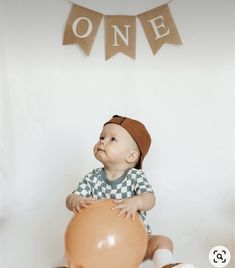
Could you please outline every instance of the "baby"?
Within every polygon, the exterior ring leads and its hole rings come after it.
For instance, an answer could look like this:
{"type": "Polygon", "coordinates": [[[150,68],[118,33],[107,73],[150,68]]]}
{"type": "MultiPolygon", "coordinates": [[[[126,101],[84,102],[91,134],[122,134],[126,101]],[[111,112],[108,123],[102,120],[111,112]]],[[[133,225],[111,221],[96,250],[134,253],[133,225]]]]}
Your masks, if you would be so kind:
{"type": "Polygon", "coordinates": [[[75,213],[78,213],[94,202],[98,199],[113,199],[114,205],[113,210],[117,211],[118,215],[124,215],[126,220],[129,218],[134,219],[137,212],[139,213],[146,227],[148,234],[148,244],[145,256],[143,261],[149,259],[153,260],[154,268],[194,268],[192,264],[177,263],[173,263],[173,243],[168,237],[160,235],[153,235],[149,224],[146,219],[146,212],[155,206],[155,196],[153,190],[146,177],[142,169],[143,160],[148,152],[151,142],[151,138],[145,126],[140,122],[131,118],[114,115],[109,121],[104,124],[99,140],[94,147],[94,155],[96,159],[102,163],[103,167],[95,169],[89,173],[80,181],[76,190],[66,198],[66,204],[67,208],[75,213]]]}

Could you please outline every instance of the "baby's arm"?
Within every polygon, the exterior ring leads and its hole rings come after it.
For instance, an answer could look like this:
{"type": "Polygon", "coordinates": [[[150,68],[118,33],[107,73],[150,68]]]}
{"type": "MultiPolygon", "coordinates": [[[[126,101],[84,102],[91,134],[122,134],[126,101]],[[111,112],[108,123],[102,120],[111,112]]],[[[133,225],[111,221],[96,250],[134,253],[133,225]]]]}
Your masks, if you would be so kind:
{"type": "Polygon", "coordinates": [[[149,183],[143,171],[141,170],[140,170],[137,176],[135,183],[135,188],[136,196],[133,198],[135,198],[138,205],[138,210],[147,211],[153,208],[155,204],[155,196],[152,187],[149,183]]]}
{"type": "Polygon", "coordinates": [[[136,195],[132,197],[122,200],[117,200],[113,201],[118,205],[112,209],[115,210],[119,210],[118,215],[122,215],[122,214],[126,213],[126,219],[130,217],[135,218],[135,215],[137,211],[145,211],[149,210],[154,207],[155,203],[155,196],[153,192],[152,188],[145,176],[144,172],[141,170],[137,171],[139,172],[132,174],[136,175],[135,184],[135,191],[136,195]]]}
{"type": "Polygon", "coordinates": [[[119,216],[126,214],[125,220],[126,219],[128,219],[130,217],[134,220],[136,212],[140,210],[145,211],[149,210],[154,207],[155,203],[155,197],[153,193],[148,192],[135,196],[122,200],[113,200],[114,203],[118,205],[114,207],[113,210],[119,210],[118,215],[119,216]]]}
{"type": "Polygon", "coordinates": [[[89,205],[94,203],[95,199],[91,198],[87,198],[77,194],[73,193],[69,195],[68,195],[66,199],[66,206],[69,210],[75,212],[73,213],[77,213],[80,212],[82,208],[86,208],[89,205]]]}
{"type": "Polygon", "coordinates": [[[150,192],[145,192],[147,193],[141,193],[143,194],[132,197],[133,198],[136,200],[138,208],[137,210],[147,211],[151,209],[155,206],[155,196],[154,194],[150,192]]]}
{"type": "Polygon", "coordinates": [[[94,203],[95,199],[93,199],[91,184],[90,179],[92,177],[93,171],[89,173],[78,183],[77,189],[67,196],[66,201],[66,206],[69,210],[75,212],[73,213],[77,213],[80,212],[82,208],[86,208],[89,205],[93,203],[94,203]]]}

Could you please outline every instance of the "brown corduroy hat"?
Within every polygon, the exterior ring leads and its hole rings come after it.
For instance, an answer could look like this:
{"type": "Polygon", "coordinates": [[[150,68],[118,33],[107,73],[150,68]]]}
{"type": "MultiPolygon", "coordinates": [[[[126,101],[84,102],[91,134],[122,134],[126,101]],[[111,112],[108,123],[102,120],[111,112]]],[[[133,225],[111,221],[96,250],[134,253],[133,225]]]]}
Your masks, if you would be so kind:
{"type": "Polygon", "coordinates": [[[142,163],[144,158],[148,152],[151,142],[151,138],[147,130],[144,125],[140,122],[136,120],[130,118],[117,115],[114,115],[111,119],[104,124],[104,126],[111,123],[113,124],[117,124],[123,127],[132,137],[138,146],[139,149],[141,154],[140,157],[139,161],[135,168],[140,169],[142,168],[142,163]]]}

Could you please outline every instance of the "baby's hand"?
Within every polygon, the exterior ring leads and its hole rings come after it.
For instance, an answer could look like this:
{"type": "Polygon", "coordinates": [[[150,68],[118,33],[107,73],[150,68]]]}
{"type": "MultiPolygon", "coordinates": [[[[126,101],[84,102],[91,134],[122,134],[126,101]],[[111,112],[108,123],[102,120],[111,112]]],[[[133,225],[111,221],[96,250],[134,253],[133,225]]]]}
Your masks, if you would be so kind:
{"type": "Polygon", "coordinates": [[[136,196],[125,199],[121,200],[113,200],[114,203],[118,205],[111,209],[114,210],[119,210],[118,214],[116,215],[120,216],[124,214],[126,214],[125,220],[127,220],[130,216],[134,221],[136,213],[138,209],[138,197],[136,196]]]}
{"type": "Polygon", "coordinates": [[[71,210],[75,213],[77,213],[81,212],[82,207],[83,208],[88,208],[86,207],[94,203],[95,201],[95,199],[93,198],[88,198],[74,194],[73,195],[71,198],[69,203],[70,203],[71,210]]]}

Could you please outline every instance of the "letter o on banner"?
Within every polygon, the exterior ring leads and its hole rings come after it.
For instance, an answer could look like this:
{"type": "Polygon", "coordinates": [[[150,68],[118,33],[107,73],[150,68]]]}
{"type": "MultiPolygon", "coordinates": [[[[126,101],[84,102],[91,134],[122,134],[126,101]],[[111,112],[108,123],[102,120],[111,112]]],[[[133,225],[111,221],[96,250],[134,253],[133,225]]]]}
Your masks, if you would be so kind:
{"type": "Polygon", "coordinates": [[[74,21],[72,25],[72,30],[74,35],[79,38],[85,38],[89,36],[91,34],[93,27],[91,20],[86,17],[80,17],[75,20],[74,21]],[[83,20],[85,20],[88,24],[88,25],[87,29],[85,33],[81,34],[78,33],[77,30],[79,23],[83,20]]]}

